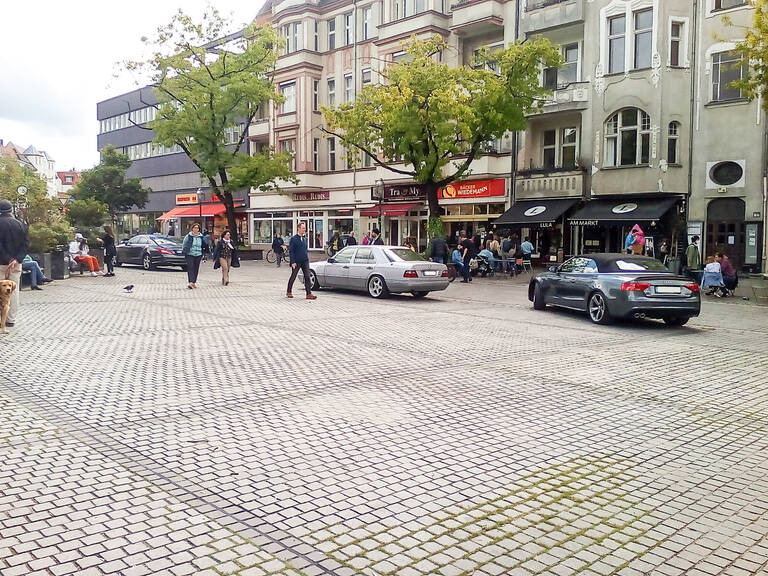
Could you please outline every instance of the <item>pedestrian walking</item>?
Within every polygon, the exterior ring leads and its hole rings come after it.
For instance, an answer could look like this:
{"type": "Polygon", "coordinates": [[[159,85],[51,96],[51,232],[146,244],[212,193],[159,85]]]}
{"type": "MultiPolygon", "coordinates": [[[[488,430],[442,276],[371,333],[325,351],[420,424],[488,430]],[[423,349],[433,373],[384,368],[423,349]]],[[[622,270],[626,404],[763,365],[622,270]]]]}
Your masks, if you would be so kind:
{"type": "Polygon", "coordinates": [[[230,280],[230,271],[232,267],[239,267],[239,260],[237,250],[232,244],[231,239],[231,232],[226,229],[216,244],[212,257],[214,261],[214,270],[220,268],[222,272],[222,284],[228,287],[230,280]]]}
{"type": "Polygon", "coordinates": [[[107,270],[106,276],[115,277],[114,270],[115,261],[117,255],[115,241],[115,237],[111,226],[107,225],[104,228],[104,234],[99,240],[103,247],[104,251],[104,259],[107,270]]]}
{"type": "Polygon", "coordinates": [[[380,230],[377,228],[373,228],[371,235],[372,240],[370,243],[373,245],[384,245],[384,243],[380,235],[380,230]]]}
{"type": "Polygon", "coordinates": [[[300,222],[298,226],[298,232],[289,240],[289,254],[292,271],[288,283],[286,296],[293,299],[292,288],[299,271],[303,273],[306,295],[306,299],[313,300],[317,297],[311,293],[311,283],[308,250],[306,234],[306,223],[300,222]]]}
{"type": "Polygon", "coordinates": [[[459,248],[462,256],[464,282],[472,282],[471,265],[471,261],[476,255],[475,243],[465,235],[460,236],[459,248]]]}
{"type": "Polygon", "coordinates": [[[685,272],[690,278],[698,282],[697,272],[701,267],[701,259],[698,246],[699,236],[697,234],[691,238],[691,242],[686,249],[685,254],[686,261],[685,266],[685,272]]]}
{"type": "Polygon", "coordinates": [[[24,225],[12,216],[13,206],[8,200],[0,200],[0,280],[6,279],[15,283],[17,287],[10,295],[10,306],[6,321],[6,327],[13,327],[19,306],[19,290],[22,270],[21,263],[26,255],[29,245],[29,237],[24,225]]]}
{"type": "Polygon", "coordinates": [[[200,264],[203,256],[204,244],[205,240],[200,231],[201,228],[199,223],[195,222],[188,233],[184,238],[182,248],[182,254],[185,254],[188,278],[188,289],[192,289],[197,288],[196,284],[199,272],[200,264]]]}
{"type": "Polygon", "coordinates": [[[632,253],[639,255],[643,254],[645,246],[645,236],[643,231],[639,225],[635,224],[632,229],[632,233],[634,236],[634,242],[632,246],[632,253]]]}
{"type": "Polygon", "coordinates": [[[207,256],[210,255],[211,247],[212,243],[207,229],[202,231],[203,240],[202,251],[202,261],[204,262],[207,260],[207,256]]]}
{"type": "Polygon", "coordinates": [[[276,258],[276,266],[280,268],[283,259],[284,253],[284,241],[280,234],[275,234],[272,244],[272,249],[275,254],[276,258]]]}

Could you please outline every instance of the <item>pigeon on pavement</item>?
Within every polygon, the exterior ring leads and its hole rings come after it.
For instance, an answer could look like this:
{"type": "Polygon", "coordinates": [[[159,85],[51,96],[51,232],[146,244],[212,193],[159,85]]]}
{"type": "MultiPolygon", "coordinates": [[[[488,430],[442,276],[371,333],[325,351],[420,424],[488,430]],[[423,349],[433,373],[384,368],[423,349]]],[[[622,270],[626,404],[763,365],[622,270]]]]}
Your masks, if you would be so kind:
{"type": "Polygon", "coordinates": [[[135,285],[131,284],[129,285],[128,285],[123,288],[125,292],[130,293],[131,293],[135,285]]]}

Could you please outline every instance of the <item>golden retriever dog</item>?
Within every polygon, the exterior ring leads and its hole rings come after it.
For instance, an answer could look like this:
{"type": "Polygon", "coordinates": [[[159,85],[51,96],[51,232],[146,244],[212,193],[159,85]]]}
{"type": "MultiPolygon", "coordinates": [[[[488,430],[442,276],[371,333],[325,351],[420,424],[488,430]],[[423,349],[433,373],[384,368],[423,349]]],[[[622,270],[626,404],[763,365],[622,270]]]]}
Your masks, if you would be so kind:
{"type": "Polygon", "coordinates": [[[7,334],[8,332],[6,325],[7,318],[10,308],[10,303],[11,295],[17,287],[16,283],[10,280],[0,280],[0,333],[7,334]]]}

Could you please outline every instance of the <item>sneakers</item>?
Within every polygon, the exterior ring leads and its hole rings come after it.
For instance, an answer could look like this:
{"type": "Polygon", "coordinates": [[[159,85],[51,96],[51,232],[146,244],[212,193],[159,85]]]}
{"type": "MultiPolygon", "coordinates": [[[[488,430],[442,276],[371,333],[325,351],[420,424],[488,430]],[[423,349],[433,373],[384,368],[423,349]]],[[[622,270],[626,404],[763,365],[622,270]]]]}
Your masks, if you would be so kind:
{"type": "Polygon", "coordinates": [[[32,285],[31,290],[42,290],[42,288],[38,286],[33,286],[32,285]]]}
{"type": "Polygon", "coordinates": [[[99,274],[95,272],[91,272],[90,274],[92,277],[96,277],[100,275],[99,274]]]}
{"type": "Polygon", "coordinates": [[[293,296],[291,292],[287,292],[286,295],[287,298],[293,298],[293,296]]]}
{"type": "Polygon", "coordinates": [[[314,300],[318,298],[313,294],[309,293],[306,295],[306,299],[309,300],[314,300]]]}

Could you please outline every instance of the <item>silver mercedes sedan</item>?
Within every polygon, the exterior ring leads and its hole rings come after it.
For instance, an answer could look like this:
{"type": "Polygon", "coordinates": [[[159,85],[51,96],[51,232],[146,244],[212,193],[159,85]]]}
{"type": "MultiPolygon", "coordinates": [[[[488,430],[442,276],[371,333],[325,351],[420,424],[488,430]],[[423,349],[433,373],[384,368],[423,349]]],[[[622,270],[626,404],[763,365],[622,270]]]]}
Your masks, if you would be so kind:
{"type": "Polygon", "coordinates": [[[414,297],[423,298],[430,292],[446,289],[449,283],[447,268],[444,264],[434,263],[405,247],[378,245],[359,245],[345,247],[328,260],[309,264],[313,291],[320,288],[337,288],[366,291],[374,298],[383,298],[389,293],[401,293],[410,292],[414,297]]]}

